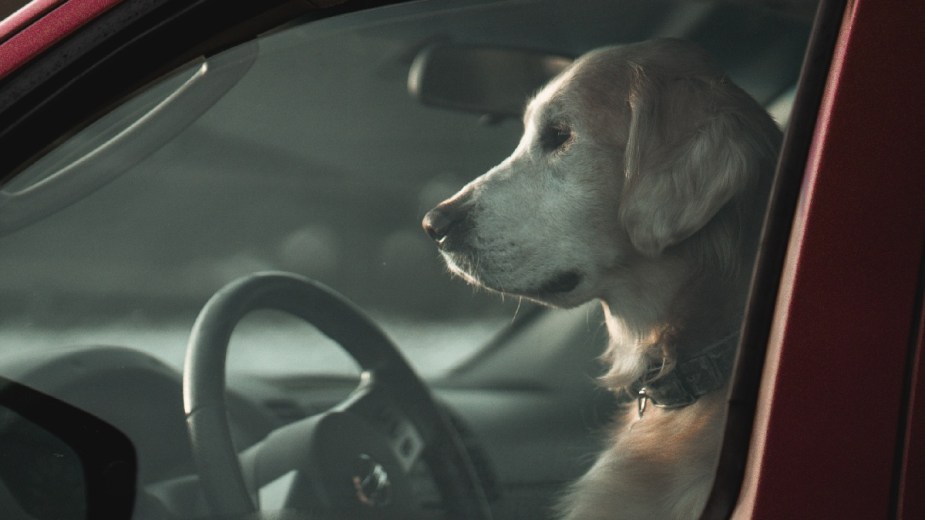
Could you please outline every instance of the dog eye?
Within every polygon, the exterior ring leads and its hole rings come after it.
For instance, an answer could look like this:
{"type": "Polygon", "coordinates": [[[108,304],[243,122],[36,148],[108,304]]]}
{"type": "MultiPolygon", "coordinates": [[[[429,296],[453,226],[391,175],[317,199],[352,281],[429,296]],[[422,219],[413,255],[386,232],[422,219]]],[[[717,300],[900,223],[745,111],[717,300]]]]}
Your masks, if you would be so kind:
{"type": "Polygon", "coordinates": [[[571,131],[568,127],[560,126],[551,126],[545,127],[540,136],[540,144],[543,150],[547,152],[552,152],[562,147],[571,137],[571,131]]]}

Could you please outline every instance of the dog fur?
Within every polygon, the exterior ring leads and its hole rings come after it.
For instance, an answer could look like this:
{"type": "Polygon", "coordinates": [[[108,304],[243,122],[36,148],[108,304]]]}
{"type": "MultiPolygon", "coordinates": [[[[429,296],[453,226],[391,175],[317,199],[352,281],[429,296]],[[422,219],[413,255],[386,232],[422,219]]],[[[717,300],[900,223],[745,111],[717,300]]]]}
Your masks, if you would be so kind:
{"type": "MultiPolygon", "coordinates": [[[[555,306],[570,307],[595,299],[602,301],[610,341],[603,358],[608,367],[601,382],[617,392],[639,379],[654,362],[667,374],[685,350],[698,349],[738,331],[766,198],[780,141],[780,131],[764,110],[730,81],[704,51],[683,40],[663,39],[597,49],[581,57],[544,87],[526,106],[523,137],[511,156],[429,212],[424,219],[425,230],[436,240],[450,270],[473,284],[555,306]]],[[[561,501],[561,515],[568,520],[617,519],[692,519],[700,516],[710,491],[725,417],[725,391],[716,391],[679,410],[649,407],[640,419],[633,403],[614,421],[605,451],[561,501]]]]}

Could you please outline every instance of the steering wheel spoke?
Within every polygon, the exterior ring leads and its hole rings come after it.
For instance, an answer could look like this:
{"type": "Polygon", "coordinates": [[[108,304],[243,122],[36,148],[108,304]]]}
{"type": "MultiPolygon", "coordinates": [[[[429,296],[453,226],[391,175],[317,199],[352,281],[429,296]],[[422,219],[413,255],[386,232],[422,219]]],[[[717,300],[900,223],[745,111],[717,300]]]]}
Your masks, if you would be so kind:
{"type": "Polygon", "coordinates": [[[321,417],[320,414],[285,426],[273,431],[265,438],[239,454],[239,461],[246,486],[252,495],[264,486],[291,472],[310,466],[310,453],[306,448],[310,443],[321,417]]]}
{"type": "Polygon", "coordinates": [[[400,464],[401,471],[405,474],[409,473],[422,454],[426,443],[425,436],[389,394],[388,387],[377,383],[371,373],[365,372],[359,388],[346,400],[334,409],[358,416],[378,432],[400,464]]]}

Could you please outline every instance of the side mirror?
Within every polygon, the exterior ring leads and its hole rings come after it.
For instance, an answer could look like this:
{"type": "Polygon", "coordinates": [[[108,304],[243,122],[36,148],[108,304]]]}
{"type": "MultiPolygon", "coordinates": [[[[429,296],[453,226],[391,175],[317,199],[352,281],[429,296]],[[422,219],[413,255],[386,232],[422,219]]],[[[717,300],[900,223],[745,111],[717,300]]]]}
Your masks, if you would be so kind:
{"type": "Polygon", "coordinates": [[[47,520],[131,519],[135,495],[136,457],[132,444],[123,433],[95,416],[52,397],[10,380],[0,377],[0,517],[11,520],[47,520]]]}
{"type": "Polygon", "coordinates": [[[570,64],[574,60],[564,56],[520,49],[448,44],[435,44],[419,52],[413,62],[409,72],[408,87],[412,96],[425,105],[461,111],[473,112],[499,119],[505,117],[519,118],[523,112],[526,101],[546,83],[570,64]]]}

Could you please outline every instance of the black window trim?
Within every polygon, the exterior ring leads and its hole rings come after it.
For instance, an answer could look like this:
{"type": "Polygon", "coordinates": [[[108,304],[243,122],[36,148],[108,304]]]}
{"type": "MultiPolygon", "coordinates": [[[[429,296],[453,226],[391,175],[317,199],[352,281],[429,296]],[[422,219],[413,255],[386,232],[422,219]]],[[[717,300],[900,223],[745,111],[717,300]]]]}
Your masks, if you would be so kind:
{"type": "Polygon", "coordinates": [[[706,506],[701,516],[702,520],[725,519],[731,516],[741,492],[752,434],[759,391],[783,268],[806,165],[831,64],[847,4],[846,0],[822,0],[818,7],[801,71],[789,126],[785,134],[760,241],[761,246],[753,272],[752,283],[746,307],[736,366],[730,387],[723,443],[712,490],[706,506]]]}

